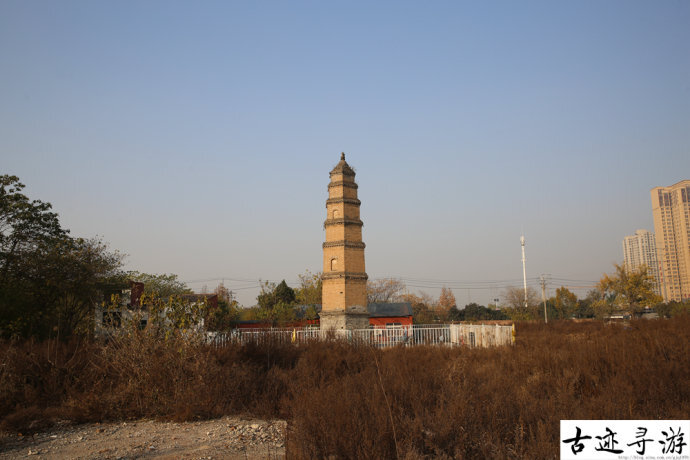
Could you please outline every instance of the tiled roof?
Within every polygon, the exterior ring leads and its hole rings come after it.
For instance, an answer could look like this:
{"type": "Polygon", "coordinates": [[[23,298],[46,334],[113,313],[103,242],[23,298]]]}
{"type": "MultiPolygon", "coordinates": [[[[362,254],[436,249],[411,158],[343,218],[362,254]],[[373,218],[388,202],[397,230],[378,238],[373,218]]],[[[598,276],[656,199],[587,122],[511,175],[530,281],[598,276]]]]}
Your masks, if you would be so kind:
{"type": "Polygon", "coordinates": [[[411,303],[407,302],[401,302],[397,303],[369,303],[367,306],[368,312],[370,317],[400,317],[411,316],[413,315],[411,303]]]}
{"type": "Polygon", "coordinates": [[[330,173],[331,175],[336,174],[341,174],[345,175],[354,176],[355,172],[348,164],[345,160],[345,154],[341,152],[341,158],[340,162],[336,165],[330,173]]]}
{"type": "MultiPolygon", "coordinates": [[[[401,302],[397,303],[370,303],[366,306],[370,317],[405,317],[413,315],[411,303],[407,302],[401,302]]],[[[308,306],[306,305],[300,305],[296,307],[298,313],[298,317],[302,317],[308,306]]],[[[320,313],[322,306],[318,304],[314,306],[317,313],[320,313]]]]}

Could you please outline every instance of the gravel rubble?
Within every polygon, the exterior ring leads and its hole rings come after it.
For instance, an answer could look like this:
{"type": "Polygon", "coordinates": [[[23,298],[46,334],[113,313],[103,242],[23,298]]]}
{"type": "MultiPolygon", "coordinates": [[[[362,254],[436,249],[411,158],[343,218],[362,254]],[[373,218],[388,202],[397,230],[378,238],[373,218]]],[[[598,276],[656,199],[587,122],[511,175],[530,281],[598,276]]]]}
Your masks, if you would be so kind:
{"type": "Polygon", "coordinates": [[[179,459],[276,459],[285,457],[285,440],[286,422],[279,420],[271,421],[226,417],[219,419],[206,421],[179,423],[144,420],[127,422],[78,425],[66,427],[57,427],[47,431],[30,435],[0,433],[0,459],[28,458],[33,459],[179,459]]]}

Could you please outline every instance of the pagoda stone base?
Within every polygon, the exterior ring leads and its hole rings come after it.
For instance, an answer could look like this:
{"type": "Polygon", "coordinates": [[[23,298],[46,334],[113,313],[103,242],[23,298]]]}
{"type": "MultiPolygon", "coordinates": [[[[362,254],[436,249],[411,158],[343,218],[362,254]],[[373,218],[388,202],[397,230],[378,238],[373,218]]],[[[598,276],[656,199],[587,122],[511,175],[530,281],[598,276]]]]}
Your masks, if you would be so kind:
{"type": "Polygon", "coordinates": [[[352,306],[345,310],[325,311],[320,311],[320,328],[322,331],[333,330],[342,330],[365,329],[369,329],[369,316],[366,307],[352,306]]]}

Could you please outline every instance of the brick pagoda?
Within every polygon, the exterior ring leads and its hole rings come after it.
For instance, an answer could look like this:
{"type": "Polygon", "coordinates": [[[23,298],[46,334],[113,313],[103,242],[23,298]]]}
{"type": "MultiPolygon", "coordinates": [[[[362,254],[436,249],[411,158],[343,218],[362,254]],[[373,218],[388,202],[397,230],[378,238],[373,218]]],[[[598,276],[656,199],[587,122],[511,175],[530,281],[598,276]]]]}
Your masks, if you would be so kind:
{"type": "Polygon", "coordinates": [[[367,308],[366,282],[368,277],[365,271],[364,253],[365,245],[362,241],[362,229],[363,223],[360,219],[360,201],[357,197],[358,186],[355,182],[355,173],[345,160],[345,154],[342,152],[340,161],[330,173],[330,182],[328,186],[329,196],[326,202],[327,218],[325,222],[326,240],[323,244],[323,269],[322,310],[320,314],[321,330],[334,329],[363,329],[369,327],[367,308]]]}

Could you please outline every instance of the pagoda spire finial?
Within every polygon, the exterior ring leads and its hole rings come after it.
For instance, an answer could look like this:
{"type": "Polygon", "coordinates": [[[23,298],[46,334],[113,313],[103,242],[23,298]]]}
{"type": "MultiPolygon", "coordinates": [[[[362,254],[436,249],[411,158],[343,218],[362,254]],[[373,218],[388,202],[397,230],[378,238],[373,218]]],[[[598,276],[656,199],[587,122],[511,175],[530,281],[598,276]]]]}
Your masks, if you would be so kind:
{"type": "Polygon", "coordinates": [[[343,152],[341,152],[341,160],[343,160],[344,162],[345,158],[345,153],[343,152]]]}

